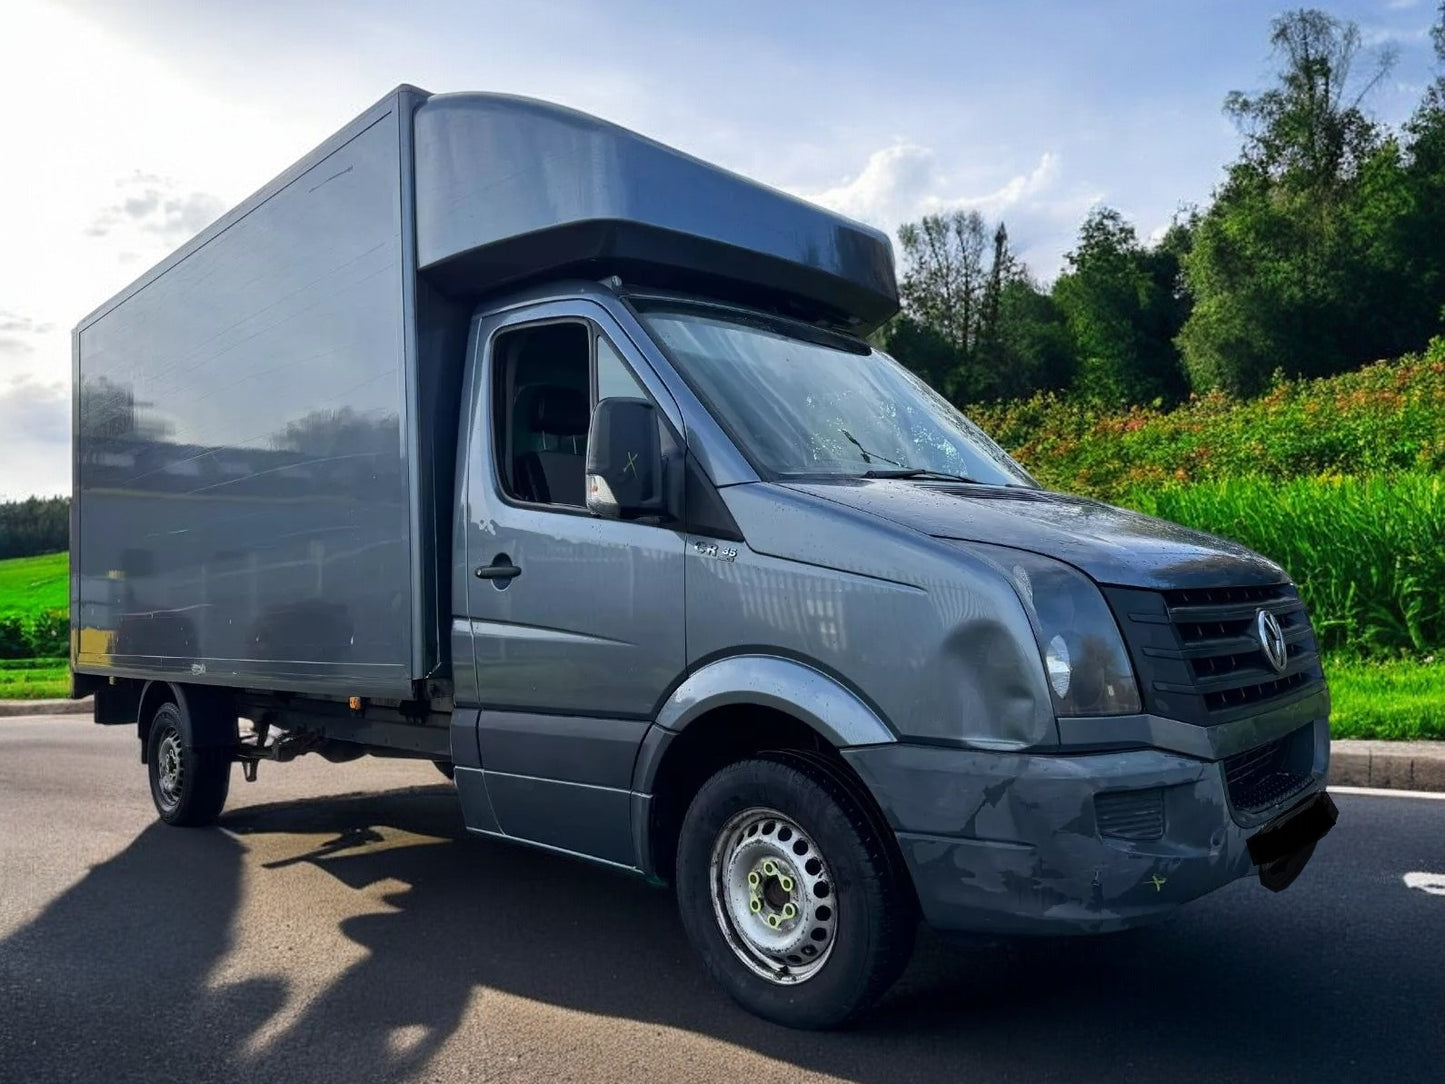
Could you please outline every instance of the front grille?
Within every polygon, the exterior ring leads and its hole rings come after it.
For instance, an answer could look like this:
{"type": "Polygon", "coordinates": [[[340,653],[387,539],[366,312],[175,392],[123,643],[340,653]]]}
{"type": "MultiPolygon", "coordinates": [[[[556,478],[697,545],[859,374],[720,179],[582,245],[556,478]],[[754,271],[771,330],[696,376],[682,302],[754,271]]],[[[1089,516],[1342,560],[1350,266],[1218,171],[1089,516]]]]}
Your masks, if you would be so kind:
{"type": "Polygon", "coordinates": [[[1313,630],[1294,586],[1287,584],[1178,589],[1161,592],[1107,587],[1105,591],[1123,633],[1137,673],[1146,711],[1203,725],[1228,721],[1300,699],[1324,684],[1313,630]],[[1259,611],[1270,611],[1280,623],[1286,646],[1286,667],[1281,674],[1266,659],[1255,631],[1259,611]]]}
{"type": "Polygon", "coordinates": [[[1225,759],[1224,770],[1230,803],[1238,813],[1257,814],[1274,807],[1303,790],[1311,782],[1313,763],[1313,726],[1306,726],[1280,739],[1225,759]]]}
{"type": "Polygon", "coordinates": [[[1165,825],[1163,791],[1159,787],[1145,790],[1106,792],[1097,794],[1094,798],[1096,819],[1100,833],[1104,837],[1135,841],[1157,840],[1163,836],[1165,825]]]}
{"type": "Polygon", "coordinates": [[[1205,702],[1208,709],[1216,712],[1240,705],[1246,705],[1276,698],[1292,690],[1308,684],[1310,676],[1302,671],[1276,680],[1205,693],[1205,702]]]}

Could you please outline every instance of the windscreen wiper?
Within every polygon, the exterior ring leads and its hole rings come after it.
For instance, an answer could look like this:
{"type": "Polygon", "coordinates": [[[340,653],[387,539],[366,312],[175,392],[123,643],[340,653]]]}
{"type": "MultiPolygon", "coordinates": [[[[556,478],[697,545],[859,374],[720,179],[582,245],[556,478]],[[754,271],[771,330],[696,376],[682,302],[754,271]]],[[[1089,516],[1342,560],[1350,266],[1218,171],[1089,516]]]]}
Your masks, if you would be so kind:
{"type": "Polygon", "coordinates": [[[845,428],[840,430],[845,438],[857,447],[865,463],[870,463],[875,459],[901,467],[902,465],[875,452],[870,452],[845,428]]]}
{"type": "Polygon", "coordinates": [[[871,469],[863,473],[863,477],[885,479],[914,479],[952,481],[971,484],[982,484],[972,478],[962,475],[921,468],[901,468],[897,469],[871,469]]]}

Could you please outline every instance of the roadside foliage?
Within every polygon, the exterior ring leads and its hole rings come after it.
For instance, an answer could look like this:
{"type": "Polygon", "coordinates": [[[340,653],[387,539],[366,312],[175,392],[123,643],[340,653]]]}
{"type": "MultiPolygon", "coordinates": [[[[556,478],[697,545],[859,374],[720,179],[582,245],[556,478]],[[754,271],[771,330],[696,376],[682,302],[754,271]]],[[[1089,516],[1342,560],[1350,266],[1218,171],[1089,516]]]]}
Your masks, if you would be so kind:
{"type": "Polygon", "coordinates": [[[1079,399],[1046,392],[1021,401],[969,407],[967,413],[1048,487],[1117,503],[1138,490],[1251,477],[1286,479],[1445,471],[1445,338],[1435,338],[1424,352],[1332,377],[1297,381],[1279,380],[1261,397],[1244,400],[1219,392],[1195,396],[1171,411],[1152,405],[1113,410],[1079,399]]]}

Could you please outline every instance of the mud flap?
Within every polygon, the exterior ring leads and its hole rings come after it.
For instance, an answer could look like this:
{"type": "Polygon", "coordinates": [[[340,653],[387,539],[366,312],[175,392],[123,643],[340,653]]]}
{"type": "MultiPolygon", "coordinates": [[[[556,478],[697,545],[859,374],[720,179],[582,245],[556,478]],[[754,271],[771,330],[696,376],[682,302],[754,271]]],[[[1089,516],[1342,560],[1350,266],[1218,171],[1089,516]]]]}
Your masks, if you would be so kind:
{"type": "Polygon", "coordinates": [[[1249,839],[1248,846],[1252,861],[1258,866],[1260,882],[1271,891],[1280,892],[1292,884],[1308,863],[1318,842],[1333,828],[1338,818],[1337,807],[1327,792],[1321,791],[1312,798],[1275,819],[1249,839]]]}

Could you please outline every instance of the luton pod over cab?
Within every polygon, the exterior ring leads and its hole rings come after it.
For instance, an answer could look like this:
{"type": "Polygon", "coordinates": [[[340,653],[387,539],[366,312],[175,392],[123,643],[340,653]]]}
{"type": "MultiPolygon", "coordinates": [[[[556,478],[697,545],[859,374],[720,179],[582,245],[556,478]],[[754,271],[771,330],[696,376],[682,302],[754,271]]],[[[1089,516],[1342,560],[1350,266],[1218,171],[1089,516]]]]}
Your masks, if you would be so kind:
{"type": "Polygon", "coordinates": [[[367,754],[430,759],[452,777],[468,829],[624,868],[674,888],[687,934],[718,983],[751,1011],[789,1026],[834,1026],[867,1011],[905,967],[919,919],[944,932],[1093,933],[1135,926],[1252,872],[1275,890],[1294,880],[1336,815],[1326,792],[1329,700],[1309,619],[1284,571],[1238,545],[1089,500],[1048,492],[946,401],[864,339],[899,308],[890,245],[882,234],[576,111],[489,93],[434,95],[403,85],[82,321],[74,332],[75,415],[71,609],[74,695],[94,694],[96,722],[136,726],[156,808],[170,825],[205,825],[221,814],[233,772],[310,753],[341,761],[367,754]]]}

